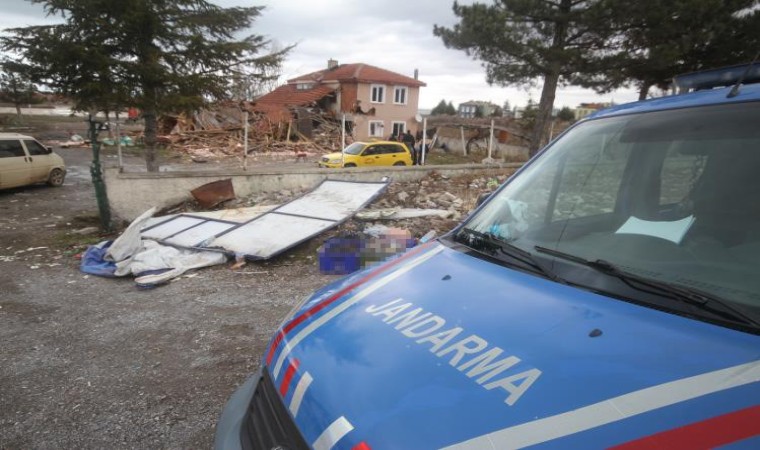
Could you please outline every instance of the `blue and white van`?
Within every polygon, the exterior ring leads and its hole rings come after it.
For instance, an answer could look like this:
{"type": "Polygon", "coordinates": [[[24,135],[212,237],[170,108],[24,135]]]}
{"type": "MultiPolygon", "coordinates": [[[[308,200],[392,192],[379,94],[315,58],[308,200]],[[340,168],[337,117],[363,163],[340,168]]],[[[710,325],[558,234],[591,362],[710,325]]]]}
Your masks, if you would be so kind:
{"type": "Polygon", "coordinates": [[[375,268],[366,269],[323,288],[304,300],[276,332],[263,356],[261,367],[230,399],[217,426],[217,449],[513,449],[760,449],[760,84],[706,89],[725,73],[680,79],[701,91],[613,107],[573,126],[512,177],[449,234],[375,268]]]}

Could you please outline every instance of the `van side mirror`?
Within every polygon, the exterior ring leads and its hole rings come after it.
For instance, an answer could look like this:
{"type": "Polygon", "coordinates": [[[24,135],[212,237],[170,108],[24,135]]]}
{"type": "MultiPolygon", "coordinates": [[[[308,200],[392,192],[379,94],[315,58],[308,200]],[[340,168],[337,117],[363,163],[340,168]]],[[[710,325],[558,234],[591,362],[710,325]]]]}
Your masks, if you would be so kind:
{"type": "Polygon", "coordinates": [[[49,154],[53,152],[53,147],[51,146],[46,146],[45,149],[46,149],[48,154],[49,154]]]}

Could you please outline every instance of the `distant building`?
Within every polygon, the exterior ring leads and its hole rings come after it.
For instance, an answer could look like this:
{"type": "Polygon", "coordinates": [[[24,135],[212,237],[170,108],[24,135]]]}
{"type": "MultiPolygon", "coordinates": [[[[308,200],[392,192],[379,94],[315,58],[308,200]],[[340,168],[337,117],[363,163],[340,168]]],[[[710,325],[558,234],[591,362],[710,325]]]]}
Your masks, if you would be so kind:
{"type": "Polygon", "coordinates": [[[492,103],[483,101],[470,101],[459,104],[457,111],[457,116],[464,118],[472,118],[478,116],[478,112],[480,109],[480,116],[485,117],[492,116],[500,107],[492,103]]]}
{"type": "Polygon", "coordinates": [[[606,102],[608,103],[582,103],[574,110],[575,120],[579,120],[599,110],[612,106],[612,103],[606,102]]]}

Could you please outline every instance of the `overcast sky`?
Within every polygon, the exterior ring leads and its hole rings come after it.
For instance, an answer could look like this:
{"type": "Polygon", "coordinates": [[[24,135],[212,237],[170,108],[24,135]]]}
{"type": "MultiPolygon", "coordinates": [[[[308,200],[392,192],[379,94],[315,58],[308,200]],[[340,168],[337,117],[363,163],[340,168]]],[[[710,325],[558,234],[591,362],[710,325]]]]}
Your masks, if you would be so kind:
{"type": "MultiPolygon", "coordinates": [[[[342,63],[367,63],[412,77],[415,68],[419,69],[419,78],[428,85],[421,90],[419,108],[432,108],[442,99],[458,104],[469,100],[483,100],[502,105],[506,99],[513,106],[526,104],[530,97],[537,103],[540,97],[540,79],[535,87],[513,87],[505,88],[488,85],[480,62],[467,57],[463,51],[446,49],[441,40],[432,34],[433,24],[450,26],[456,23],[450,0],[212,0],[222,6],[265,6],[263,13],[252,26],[251,33],[264,35],[280,46],[296,44],[284,63],[282,81],[326,67],[328,59],[333,58],[342,63]]],[[[0,29],[11,27],[49,23],[41,7],[24,0],[0,0],[0,29]]],[[[620,103],[636,100],[637,94],[631,89],[623,89],[601,96],[589,90],[571,86],[558,89],[555,107],[569,106],[575,107],[582,102],[612,101],[620,103]]],[[[460,0],[460,3],[472,3],[472,0],[460,0]]]]}

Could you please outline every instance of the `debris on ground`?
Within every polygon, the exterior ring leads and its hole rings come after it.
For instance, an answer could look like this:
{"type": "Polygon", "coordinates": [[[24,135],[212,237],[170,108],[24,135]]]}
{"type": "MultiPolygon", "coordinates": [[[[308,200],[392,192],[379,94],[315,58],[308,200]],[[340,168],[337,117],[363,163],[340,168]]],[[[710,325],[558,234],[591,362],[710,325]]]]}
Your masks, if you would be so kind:
{"type": "Polygon", "coordinates": [[[245,121],[247,116],[248,128],[248,157],[264,153],[268,155],[281,154],[298,160],[314,154],[319,154],[340,150],[341,130],[340,122],[330,113],[319,109],[293,108],[281,111],[269,111],[251,102],[222,102],[197,111],[190,115],[185,113],[161,116],[159,128],[159,140],[172,150],[187,154],[194,160],[203,161],[230,156],[244,157],[245,121]]]}
{"type": "Polygon", "coordinates": [[[235,199],[235,194],[232,182],[230,178],[207,183],[190,191],[193,197],[202,207],[208,209],[226,201],[235,199]]]}
{"type": "Polygon", "coordinates": [[[182,248],[213,249],[223,251],[228,254],[241,255],[249,260],[263,260],[268,259],[336,226],[352,216],[379,195],[388,185],[388,181],[370,182],[361,182],[325,180],[309,192],[295,199],[243,223],[234,223],[211,218],[182,214],[142,230],[142,237],[182,248]]]}
{"type": "Polygon", "coordinates": [[[134,275],[138,284],[153,285],[165,282],[195,268],[224,263],[231,257],[235,257],[234,270],[242,267],[245,261],[263,261],[285,252],[298,253],[297,246],[302,243],[313,242],[308,258],[313,258],[314,245],[320,245],[316,260],[321,272],[335,274],[350,273],[446,233],[456,226],[477,204],[478,196],[491,191],[506,180],[507,176],[490,177],[474,175],[450,177],[433,172],[421,180],[404,182],[361,183],[327,180],[314,189],[304,192],[298,190],[264,193],[234,200],[236,208],[206,211],[198,201],[188,201],[171,209],[172,215],[153,217],[155,210],[151,209],[135,220],[109,248],[102,245],[91,247],[82,259],[82,271],[103,276],[104,267],[98,264],[109,262],[104,271],[115,276],[134,275]]]}
{"type": "Polygon", "coordinates": [[[404,252],[417,244],[408,230],[397,228],[382,227],[382,230],[374,226],[374,230],[366,231],[361,235],[354,235],[333,237],[326,240],[318,250],[318,261],[320,272],[326,274],[342,275],[349,274],[377,263],[404,252]]]}

